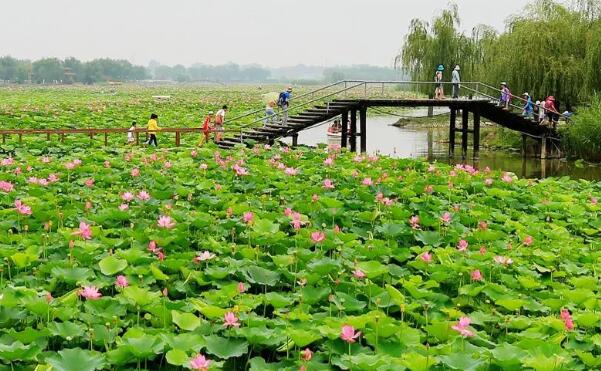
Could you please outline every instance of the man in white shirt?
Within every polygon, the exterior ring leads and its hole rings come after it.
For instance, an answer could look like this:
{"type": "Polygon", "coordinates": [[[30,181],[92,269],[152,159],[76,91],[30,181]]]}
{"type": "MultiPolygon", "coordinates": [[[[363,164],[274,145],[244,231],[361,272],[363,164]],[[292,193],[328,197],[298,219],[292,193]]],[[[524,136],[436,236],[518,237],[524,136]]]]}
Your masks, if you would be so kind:
{"type": "Polygon", "coordinates": [[[459,98],[460,90],[460,81],[461,83],[460,74],[460,67],[458,64],[453,71],[452,74],[452,97],[453,99],[457,99],[459,98]]]}

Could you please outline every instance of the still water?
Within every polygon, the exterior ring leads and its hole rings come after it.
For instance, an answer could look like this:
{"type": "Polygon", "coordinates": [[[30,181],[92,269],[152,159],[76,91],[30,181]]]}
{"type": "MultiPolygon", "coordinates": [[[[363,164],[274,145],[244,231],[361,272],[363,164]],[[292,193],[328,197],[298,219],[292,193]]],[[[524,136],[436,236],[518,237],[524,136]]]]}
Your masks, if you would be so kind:
{"type": "MultiPolygon", "coordinates": [[[[367,130],[367,149],[369,154],[378,153],[399,158],[421,158],[433,161],[452,164],[459,163],[466,163],[479,168],[488,167],[492,169],[512,172],[523,178],[537,178],[566,176],[576,179],[601,180],[601,166],[577,165],[573,162],[559,159],[542,160],[534,158],[524,158],[518,153],[481,150],[479,160],[474,160],[470,151],[465,159],[462,159],[460,145],[456,147],[454,159],[448,156],[448,130],[444,128],[438,128],[410,129],[391,126],[397,119],[390,116],[378,116],[376,117],[368,117],[367,130]]],[[[311,146],[323,143],[328,143],[327,124],[308,129],[299,133],[298,143],[311,146]]],[[[357,140],[359,147],[359,138],[357,140]]]]}

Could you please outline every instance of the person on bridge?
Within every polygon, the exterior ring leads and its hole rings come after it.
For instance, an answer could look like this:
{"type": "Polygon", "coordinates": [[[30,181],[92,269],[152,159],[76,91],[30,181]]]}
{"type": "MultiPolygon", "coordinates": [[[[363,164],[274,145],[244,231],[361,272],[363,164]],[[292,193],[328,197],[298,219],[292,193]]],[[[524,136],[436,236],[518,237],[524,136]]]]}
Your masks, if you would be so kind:
{"type": "Polygon", "coordinates": [[[275,111],[276,103],[274,100],[269,100],[266,105],[265,110],[265,114],[264,125],[267,125],[268,123],[272,124],[274,123],[274,119],[276,115],[275,111]]]}
{"type": "Polygon", "coordinates": [[[500,106],[504,108],[505,110],[509,110],[511,98],[511,93],[508,87],[506,82],[502,82],[501,85],[501,89],[500,106]]]}
{"type": "Polygon", "coordinates": [[[522,116],[529,119],[533,119],[534,113],[534,112],[532,99],[527,91],[523,95],[525,102],[525,104],[523,108],[522,116]]]}
{"type": "Polygon", "coordinates": [[[147,142],[146,143],[151,146],[154,142],[154,147],[158,147],[156,133],[162,129],[158,126],[158,115],[153,113],[152,115],[151,113],[150,119],[148,122],[147,131],[148,129],[149,138],[147,142]]]}
{"type": "Polygon", "coordinates": [[[218,142],[222,141],[223,137],[224,127],[225,117],[228,109],[227,105],[224,105],[217,113],[215,117],[214,123],[215,123],[214,129],[215,133],[215,142],[218,143],[218,142]]]}
{"type": "Polygon", "coordinates": [[[436,72],[434,80],[435,82],[435,99],[440,100],[440,99],[444,99],[443,76],[444,67],[443,65],[439,65],[436,72]]]}
{"type": "Polygon", "coordinates": [[[278,100],[277,105],[281,108],[282,112],[282,125],[286,125],[286,124],[288,120],[288,110],[290,102],[292,98],[292,87],[288,87],[288,89],[280,94],[278,100]]]}
{"type": "Polygon", "coordinates": [[[457,99],[459,98],[460,90],[460,85],[461,81],[460,74],[460,66],[458,65],[457,64],[452,73],[452,97],[453,99],[457,99]]]}
{"type": "Polygon", "coordinates": [[[198,144],[198,146],[203,146],[204,144],[209,142],[210,138],[210,134],[212,129],[211,124],[213,120],[213,115],[214,115],[213,111],[209,111],[207,115],[204,120],[202,128],[203,134],[198,144]]]}

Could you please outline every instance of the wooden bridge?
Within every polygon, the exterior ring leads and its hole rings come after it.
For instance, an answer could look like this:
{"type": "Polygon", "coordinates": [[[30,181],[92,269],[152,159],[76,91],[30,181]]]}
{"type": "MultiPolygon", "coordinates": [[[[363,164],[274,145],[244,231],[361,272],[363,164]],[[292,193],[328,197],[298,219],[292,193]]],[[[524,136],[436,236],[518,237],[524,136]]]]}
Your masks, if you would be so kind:
{"type": "MultiPolygon", "coordinates": [[[[537,121],[522,116],[521,106],[510,105],[513,110],[504,109],[498,105],[498,100],[492,96],[484,93],[482,88],[496,90],[492,87],[482,83],[462,83],[462,89],[470,94],[464,98],[457,99],[387,98],[369,96],[368,85],[380,87],[383,96],[386,84],[430,84],[428,83],[344,81],[327,87],[336,86],[344,82],[345,87],[336,92],[312,99],[308,102],[298,104],[288,109],[293,112],[286,122],[265,122],[263,126],[258,125],[258,120],[247,126],[243,127],[238,135],[225,138],[219,145],[223,148],[231,148],[251,140],[260,143],[272,143],[279,138],[291,137],[293,146],[297,145],[299,132],[311,127],[340,117],[342,128],[341,147],[349,147],[352,152],[359,150],[366,153],[368,136],[367,111],[371,107],[448,107],[450,111],[449,134],[449,152],[453,155],[459,132],[463,156],[467,155],[469,135],[472,136],[473,153],[475,157],[479,156],[481,117],[499,125],[522,134],[523,144],[529,136],[540,142],[540,156],[546,159],[550,148],[549,144],[559,139],[555,129],[540,125],[537,121]],[[366,97],[346,98],[337,98],[345,93],[357,89],[363,92],[366,97]],[[356,143],[359,137],[359,149],[356,143]],[[320,104],[312,105],[315,101],[320,104]]],[[[304,94],[299,98],[305,98],[308,94],[304,94]]]]}

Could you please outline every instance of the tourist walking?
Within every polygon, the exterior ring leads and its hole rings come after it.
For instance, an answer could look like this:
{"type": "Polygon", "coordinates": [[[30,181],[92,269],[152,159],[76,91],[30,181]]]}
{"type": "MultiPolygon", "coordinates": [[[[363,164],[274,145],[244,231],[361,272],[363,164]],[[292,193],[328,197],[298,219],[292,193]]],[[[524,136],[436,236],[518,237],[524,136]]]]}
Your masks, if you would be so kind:
{"type": "Polygon", "coordinates": [[[538,109],[539,113],[538,114],[538,120],[539,124],[543,124],[545,120],[546,116],[546,109],[545,102],[544,100],[539,102],[537,100],[538,109]]]}
{"type": "Polygon", "coordinates": [[[275,111],[276,103],[274,100],[269,100],[266,105],[265,110],[265,114],[264,125],[266,125],[269,123],[273,124],[276,115],[275,111]]]}
{"type": "Polygon", "coordinates": [[[559,116],[556,103],[554,96],[548,96],[545,102],[545,110],[547,114],[547,119],[550,126],[551,124],[554,128],[555,127],[558,120],[559,116]]]}
{"type": "Polygon", "coordinates": [[[508,87],[506,82],[502,82],[501,85],[501,89],[500,106],[504,108],[505,110],[509,110],[510,106],[511,97],[511,93],[508,87]]]}
{"type": "Polygon", "coordinates": [[[131,126],[128,130],[127,135],[127,144],[132,146],[135,141],[135,133],[134,135],[136,128],[137,124],[134,120],[134,122],[132,122],[131,126]]]}
{"type": "Polygon", "coordinates": [[[292,98],[292,87],[288,87],[288,89],[280,94],[278,100],[277,105],[281,108],[282,112],[282,125],[286,124],[288,120],[288,110],[290,102],[292,98]]]}
{"type": "Polygon", "coordinates": [[[150,119],[148,122],[147,131],[148,129],[149,138],[147,142],[146,143],[151,146],[154,142],[154,147],[158,147],[157,136],[156,138],[156,133],[162,129],[158,126],[158,115],[153,113],[152,115],[151,113],[150,119]]]}
{"type": "Polygon", "coordinates": [[[214,128],[215,134],[215,141],[216,143],[222,141],[223,137],[225,118],[228,109],[227,105],[224,105],[217,113],[215,116],[215,124],[214,128]]]}
{"type": "Polygon", "coordinates": [[[440,100],[440,99],[444,99],[443,76],[444,67],[443,65],[439,65],[436,72],[434,82],[435,80],[435,99],[440,100]]]}
{"type": "Polygon", "coordinates": [[[529,119],[533,119],[534,111],[532,99],[527,91],[523,95],[525,102],[525,104],[523,108],[522,116],[529,119]]]}
{"type": "Polygon", "coordinates": [[[203,133],[200,140],[198,144],[198,146],[203,146],[204,144],[209,142],[210,138],[211,128],[212,130],[211,124],[213,120],[213,115],[214,115],[213,111],[210,111],[205,118],[203,123],[202,130],[203,133]]]}
{"type": "Polygon", "coordinates": [[[458,99],[460,94],[460,85],[461,81],[460,74],[460,67],[458,64],[454,69],[452,73],[452,98],[454,99],[458,99]]]}

